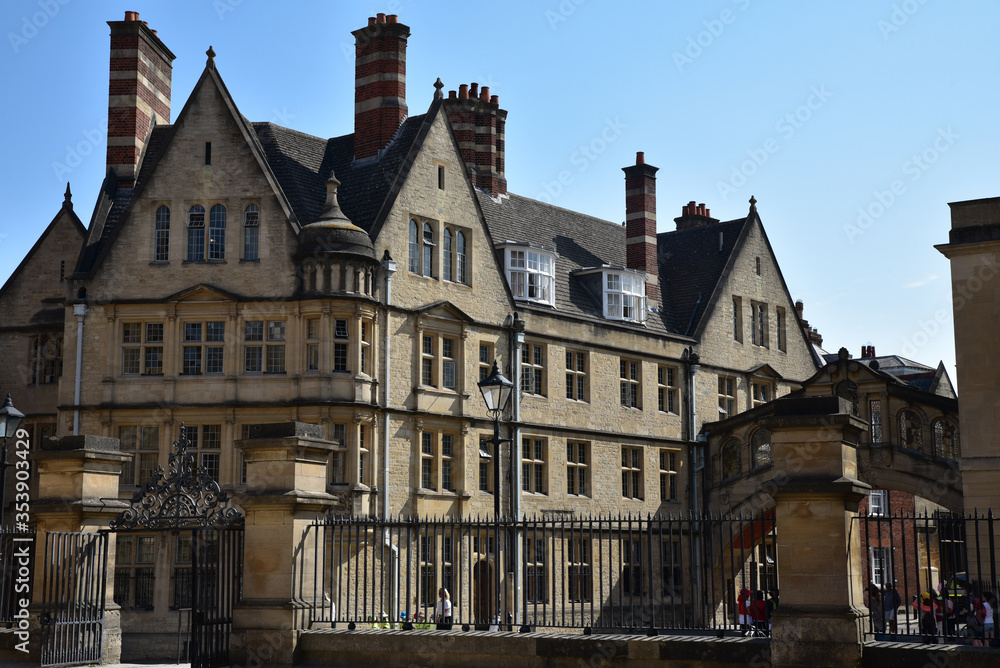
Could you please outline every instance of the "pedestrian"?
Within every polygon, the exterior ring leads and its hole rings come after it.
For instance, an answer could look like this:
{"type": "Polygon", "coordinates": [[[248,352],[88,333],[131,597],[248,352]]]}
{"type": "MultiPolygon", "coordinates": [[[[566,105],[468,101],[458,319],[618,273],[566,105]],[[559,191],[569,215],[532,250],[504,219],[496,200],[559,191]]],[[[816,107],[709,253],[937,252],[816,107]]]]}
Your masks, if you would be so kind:
{"type": "Polygon", "coordinates": [[[763,590],[756,590],[755,597],[751,612],[754,628],[761,633],[757,634],[762,636],[766,625],[766,610],[765,595],[763,590]]]}
{"type": "Polygon", "coordinates": [[[779,604],[779,590],[776,588],[770,588],[769,593],[770,597],[766,604],[765,612],[768,630],[770,632],[772,624],[772,620],[773,614],[779,604]]]}
{"type": "Polygon", "coordinates": [[[997,605],[997,600],[994,594],[988,594],[983,597],[984,619],[983,626],[984,632],[984,636],[987,646],[992,646],[992,640],[994,636],[994,615],[997,605]]]}
{"type": "Polygon", "coordinates": [[[870,618],[871,630],[876,636],[876,640],[880,640],[884,639],[885,624],[885,609],[883,604],[880,587],[872,582],[868,588],[868,606],[870,613],[870,618]]]}
{"type": "Polygon", "coordinates": [[[738,619],[741,631],[746,634],[752,626],[753,622],[752,617],[749,610],[752,605],[752,593],[749,589],[744,587],[740,592],[738,599],[738,619]]]}
{"type": "Polygon", "coordinates": [[[937,626],[941,608],[935,591],[931,589],[923,592],[920,596],[915,596],[912,605],[917,612],[922,643],[926,644],[934,644],[937,640],[938,630],[937,626]]]}
{"type": "Polygon", "coordinates": [[[451,630],[452,626],[452,605],[449,592],[444,588],[439,588],[439,601],[437,605],[436,617],[437,629],[442,630],[451,630]]]}
{"type": "Polygon", "coordinates": [[[897,619],[898,609],[902,602],[897,586],[898,582],[894,580],[890,589],[887,583],[883,593],[883,602],[885,613],[886,630],[894,634],[897,632],[897,619]]]}
{"type": "Polygon", "coordinates": [[[965,593],[961,609],[957,613],[957,617],[964,620],[966,624],[966,634],[973,646],[983,646],[985,614],[985,608],[982,600],[969,582],[961,583],[965,593]]]}

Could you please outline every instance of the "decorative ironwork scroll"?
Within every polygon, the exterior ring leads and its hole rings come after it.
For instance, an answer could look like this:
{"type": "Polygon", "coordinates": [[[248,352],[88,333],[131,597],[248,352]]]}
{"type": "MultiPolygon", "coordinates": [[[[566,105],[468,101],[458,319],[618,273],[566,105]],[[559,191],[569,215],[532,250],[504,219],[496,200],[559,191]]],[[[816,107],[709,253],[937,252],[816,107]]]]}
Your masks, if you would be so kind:
{"type": "Polygon", "coordinates": [[[134,495],[129,508],[118,515],[110,524],[111,531],[135,529],[184,529],[210,527],[218,528],[242,524],[244,519],[239,509],[231,506],[227,491],[223,490],[204,467],[196,465],[195,454],[188,451],[190,444],[181,423],[181,436],[173,445],[174,450],[170,454],[166,473],[161,466],[154,471],[154,476],[134,495]]]}

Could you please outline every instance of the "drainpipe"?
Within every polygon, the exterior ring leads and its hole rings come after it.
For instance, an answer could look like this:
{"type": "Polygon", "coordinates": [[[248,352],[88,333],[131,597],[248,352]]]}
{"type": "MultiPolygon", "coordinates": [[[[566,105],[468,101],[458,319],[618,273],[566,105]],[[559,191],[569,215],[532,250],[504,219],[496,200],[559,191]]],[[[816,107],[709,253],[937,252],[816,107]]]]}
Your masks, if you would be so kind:
{"type": "MultiPolygon", "coordinates": [[[[696,434],[697,414],[695,377],[700,368],[699,355],[690,348],[685,351],[684,357],[686,361],[687,369],[689,401],[689,417],[688,440],[691,445],[690,477],[691,489],[690,500],[692,516],[696,523],[693,533],[700,536],[700,525],[697,521],[699,511],[698,498],[698,471],[702,469],[701,445],[696,434]]],[[[694,606],[697,615],[701,615],[701,578],[700,538],[692,541],[692,546],[695,577],[694,606]]]]}
{"type": "MultiPolygon", "coordinates": [[[[509,337],[511,368],[511,379],[514,385],[513,400],[511,405],[512,439],[510,446],[510,475],[511,513],[516,522],[521,519],[521,486],[520,447],[521,443],[520,414],[521,393],[520,366],[521,352],[524,342],[525,321],[520,318],[518,313],[514,312],[509,337]]],[[[520,567],[522,558],[521,549],[521,537],[519,531],[515,525],[515,546],[513,551],[514,601],[514,623],[518,625],[524,623],[521,618],[523,589],[523,574],[520,567]]]]}
{"type": "MultiPolygon", "coordinates": [[[[390,435],[390,391],[391,387],[390,356],[391,329],[390,324],[391,289],[392,277],[398,267],[386,248],[382,261],[382,266],[385,276],[384,341],[383,339],[384,359],[382,371],[383,405],[383,436],[382,459],[383,468],[382,505],[382,515],[384,520],[389,521],[389,500],[390,480],[388,460],[388,454],[390,435]]],[[[400,572],[399,547],[392,543],[388,527],[385,527],[384,542],[391,552],[390,580],[390,619],[398,619],[399,607],[400,572]]]]}
{"type": "Polygon", "coordinates": [[[88,310],[86,304],[82,303],[74,304],[73,311],[78,320],[77,333],[77,346],[74,397],[74,406],[75,404],[73,423],[73,435],[79,435],[80,417],[80,411],[79,407],[81,399],[83,338],[84,332],[84,320],[88,310]]]}

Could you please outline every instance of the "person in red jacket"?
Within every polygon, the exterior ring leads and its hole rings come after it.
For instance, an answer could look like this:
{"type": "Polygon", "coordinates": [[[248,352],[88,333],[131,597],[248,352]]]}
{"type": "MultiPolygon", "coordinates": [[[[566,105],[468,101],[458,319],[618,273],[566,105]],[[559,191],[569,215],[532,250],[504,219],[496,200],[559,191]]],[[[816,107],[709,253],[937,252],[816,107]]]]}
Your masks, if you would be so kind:
{"type": "Polygon", "coordinates": [[[753,623],[752,617],[749,610],[752,606],[752,591],[744,587],[740,592],[738,598],[738,618],[741,630],[745,632],[749,630],[753,623]]]}

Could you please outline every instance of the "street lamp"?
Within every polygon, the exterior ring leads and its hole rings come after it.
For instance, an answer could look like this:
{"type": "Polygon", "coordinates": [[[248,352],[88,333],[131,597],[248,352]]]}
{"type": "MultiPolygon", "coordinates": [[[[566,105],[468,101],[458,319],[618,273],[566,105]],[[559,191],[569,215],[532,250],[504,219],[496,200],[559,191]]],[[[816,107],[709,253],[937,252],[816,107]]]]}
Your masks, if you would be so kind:
{"type": "MultiPolygon", "coordinates": [[[[493,418],[494,426],[493,435],[490,441],[493,447],[494,481],[494,516],[496,549],[495,570],[496,602],[496,622],[499,627],[501,616],[500,598],[501,539],[500,535],[501,523],[500,450],[502,443],[512,443],[511,439],[500,438],[500,418],[507,406],[513,389],[513,383],[501,374],[495,360],[490,374],[478,384],[489,414],[493,418]]],[[[511,490],[512,495],[516,492],[511,490]]]]}
{"type": "Polygon", "coordinates": [[[10,466],[7,455],[7,439],[11,436],[15,435],[25,415],[13,406],[10,394],[8,393],[2,408],[0,408],[0,439],[2,439],[2,450],[0,450],[0,530],[4,526],[6,506],[6,493],[7,471],[10,466]]]}

